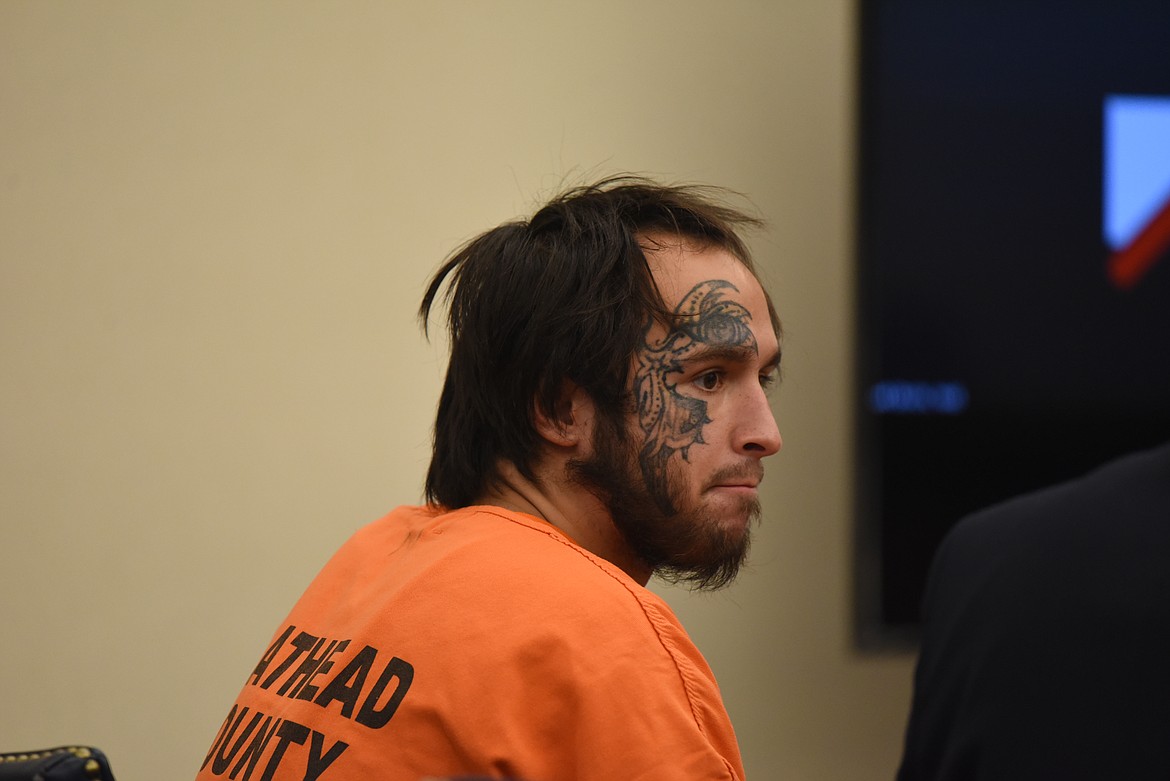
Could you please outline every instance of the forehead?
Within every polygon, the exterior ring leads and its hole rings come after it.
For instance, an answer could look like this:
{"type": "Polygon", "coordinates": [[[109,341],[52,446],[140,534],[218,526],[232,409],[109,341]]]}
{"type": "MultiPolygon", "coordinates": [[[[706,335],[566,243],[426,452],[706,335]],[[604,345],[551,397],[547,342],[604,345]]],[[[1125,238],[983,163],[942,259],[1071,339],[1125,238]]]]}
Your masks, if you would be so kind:
{"type": "Polygon", "coordinates": [[[673,311],[696,286],[711,280],[723,280],[734,286],[737,291],[732,297],[752,314],[750,326],[762,348],[766,345],[776,345],[776,335],[773,331],[766,297],[760,283],[741,261],[725,249],[696,243],[676,236],[664,236],[652,234],[642,240],[642,247],[652,274],[667,307],[673,311]]]}

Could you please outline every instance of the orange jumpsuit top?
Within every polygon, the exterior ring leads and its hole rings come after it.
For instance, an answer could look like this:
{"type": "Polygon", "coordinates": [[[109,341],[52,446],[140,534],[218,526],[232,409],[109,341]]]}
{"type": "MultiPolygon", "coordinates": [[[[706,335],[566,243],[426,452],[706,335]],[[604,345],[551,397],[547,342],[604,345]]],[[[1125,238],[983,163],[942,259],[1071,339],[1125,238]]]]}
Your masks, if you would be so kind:
{"type": "Polygon", "coordinates": [[[198,780],[399,781],[474,775],[534,781],[670,781],[744,778],[737,742],[711,670],[665,602],[616,567],[581,548],[553,526],[532,516],[483,505],[450,512],[405,506],[357,532],[324,567],[278,629],[222,725],[198,775],[198,780]]]}

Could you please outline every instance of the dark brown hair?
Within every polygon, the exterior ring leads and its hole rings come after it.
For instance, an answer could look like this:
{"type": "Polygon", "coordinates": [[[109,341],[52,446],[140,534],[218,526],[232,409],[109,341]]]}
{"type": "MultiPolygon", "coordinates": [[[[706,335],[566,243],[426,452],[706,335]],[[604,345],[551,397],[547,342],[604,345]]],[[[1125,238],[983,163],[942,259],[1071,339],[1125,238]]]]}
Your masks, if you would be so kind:
{"type": "MultiPolygon", "coordinates": [[[[498,459],[508,459],[529,480],[540,443],[533,416],[537,408],[551,418],[565,378],[587,391],[601,414],[616,415],[628,406],[630,360],[651,317],[669,323],[672,317],[659,293],[639,242],[647,233],[662,233],[725,249],[755,274],[750,254],[736,230],[761,225],[758,219],[721,203],[726,191],[700,186],[667,186],[626,174],[568,190],[549,202],[527,221],[509,222],[476,237],[448,258],[431,280],[418,312],[425,331],[432,306],[445,281],[452,352],[435,419],[432,459],[426,476],[425,495],[429,503],[454,509],[472,504],[498,479],[498,459]]],[[[769,298],[769,312],[778,333],[779,324],[769,298]]]]}

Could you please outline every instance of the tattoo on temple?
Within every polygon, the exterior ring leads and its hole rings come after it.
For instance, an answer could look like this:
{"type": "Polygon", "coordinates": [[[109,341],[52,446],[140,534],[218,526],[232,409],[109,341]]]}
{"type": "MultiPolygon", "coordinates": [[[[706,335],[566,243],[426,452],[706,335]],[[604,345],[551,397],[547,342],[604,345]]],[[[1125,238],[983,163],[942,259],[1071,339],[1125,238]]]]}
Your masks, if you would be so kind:
{"type": "Polygon", "coordinates": [[[724,280],[707,280],[693,287],[675,309],[676,327],[659,340],[649,339],[654,320],[647,321],[644,342],[637,355],[634,389],[640,425],[644,435],[639,461],[644,479],[660,510],[668,516],[675,513],[667,479],[667,464],[676,451],[687,461],[690,446],[702,442],[703,427],[710,422],[706,401],[680,393],[671,377],[684,371],[683,361],[706,346],[747,347],[758,353],[755,337],[749,327],[751,313],[739,303],[727,297],[728,291],[739,292],[735,286],[724,280]]]}

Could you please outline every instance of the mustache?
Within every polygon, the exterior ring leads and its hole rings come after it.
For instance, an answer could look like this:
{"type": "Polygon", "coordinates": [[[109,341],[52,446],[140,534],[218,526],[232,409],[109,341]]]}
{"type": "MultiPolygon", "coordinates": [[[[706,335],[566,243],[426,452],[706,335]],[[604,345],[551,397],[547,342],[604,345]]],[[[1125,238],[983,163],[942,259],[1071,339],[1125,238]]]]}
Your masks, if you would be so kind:
{"type": "Polygon", "coordinates": [[[706,484],[708,488],[718,485],[723,485],[731,483],[745,483],[758,484],[762,481],[764,474],[764,467],[759,461],[751,460],[718,469],[708,480],[706,484]]]}

